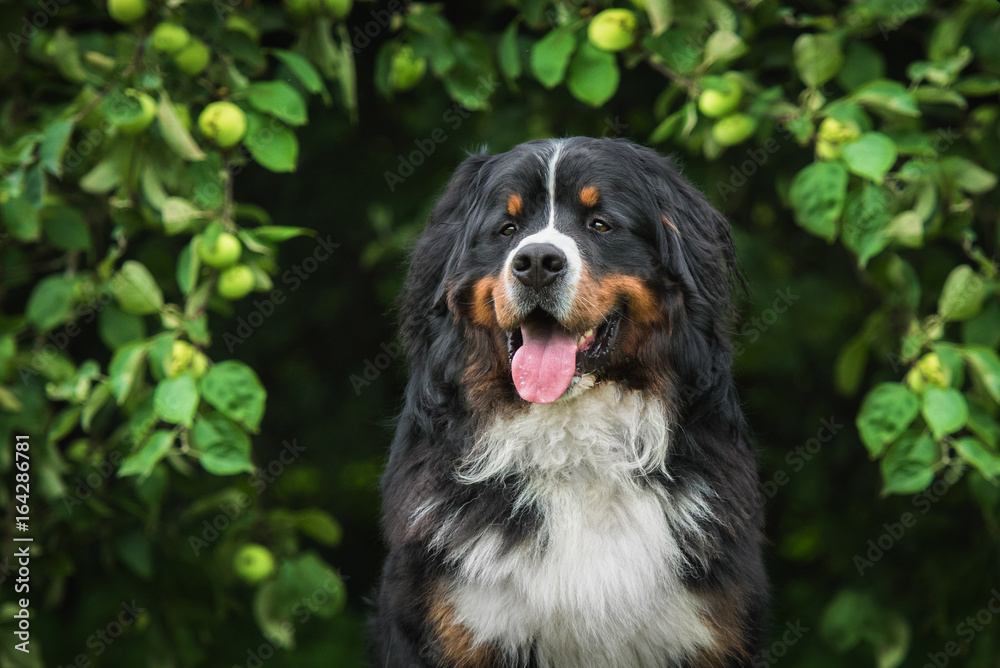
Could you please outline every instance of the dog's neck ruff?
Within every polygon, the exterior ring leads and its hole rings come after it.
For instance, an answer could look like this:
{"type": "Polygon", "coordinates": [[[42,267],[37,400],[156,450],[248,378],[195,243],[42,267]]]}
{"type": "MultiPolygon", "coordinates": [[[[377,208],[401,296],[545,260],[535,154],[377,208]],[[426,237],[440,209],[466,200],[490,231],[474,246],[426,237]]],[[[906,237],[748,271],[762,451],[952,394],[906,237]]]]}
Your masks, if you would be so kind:
{"type": "MultiPolygon", "coordinates": [[[[663,472],[669,439],[667,412],[661,401],[604,382],[587,391],[548,405],[534,405],[514,416],[500,418],[482,434],[457,471],[460,482],[472,485],[492,479],[515,479],[521,488],[515,506],[534,506],[542,519],[541,531],[529,541],[512,549],[505,547],[501,529],[492,525],[450,551],[447,557],[456,570],[447,590],[458,619],[479,643],[489,644],[524,662],[530,651],[541,668],[651,668],[664,665],[666,659],[681,661],[712,645],[714,636],[703,620],[703,604],[684,587],[679,578],[686,565],[675,532],[679,526],[694,531],[709,513],[704,484],[697,480],[673,494],[647,476],[663,472]]],[[[447,521],[438,537],[443,545],[451,527],[447,521]]]]}

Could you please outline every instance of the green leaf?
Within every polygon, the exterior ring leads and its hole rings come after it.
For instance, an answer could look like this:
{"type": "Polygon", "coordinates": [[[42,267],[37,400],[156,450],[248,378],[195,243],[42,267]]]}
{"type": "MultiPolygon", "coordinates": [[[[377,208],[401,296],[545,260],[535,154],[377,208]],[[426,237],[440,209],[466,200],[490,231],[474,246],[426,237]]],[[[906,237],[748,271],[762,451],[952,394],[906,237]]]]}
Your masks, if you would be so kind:
{"type": "Polygon", "coordinates": [[[146,328],[144,319],[140,316],[124,313],[116,305],[108,303],[100,312],[98,319],[98,332],[101,339],[109,349],[116,350],[126,344],[146,337],[146,328]]]}
{"type": "Polygon", "coordinates": [[[547,88],[553,88],[563,81],[572,55],[577,45],[577,40],[572,28],[567,26],[550,32],[533,46],[530,57],[531,70],[537,79],[547,88]]]}
{"type": "Polygon", "coordinates": [[[342,528],[336,520],[323,510],[313,508],[300,511],[295,514],[295,521],[299,531],[326,546],[335,546],[340,543],[342,535],[342,528]]]}
{"type": "Polygon", "coordinates": [[[958,431],[968,422],[969,412],[965,399],[961,392],[953,388],[939,388],[931,386],[925,389],[921,409],[923,416],[930,427],[936,438],[958,431]]]}
{"type": "Polygon", "coordinates": [[[453,48],[457,61],[455,66],[444,78],[445,87],[451,97],[467,109],[474,110],[484,110],[489,108],[490,97],[499,85],[494,66],[492,49],[480,35],[468,34],[461,39],[456,39],[453,48]]]}
{"type": "Polygon", "coordinates": [[[4,226],[15,239],[28,242],[40,240],[41,234],[41,229],[39,211],[38,207],[22,194],[10,198],[0,204],[0,212],[4,226]]]}
{"type": "Polygon", "coordinates": [[[41,220],[45,235],[51,245],[57,248],[65,250],[88,250],[91,246],[90,231],[82,215],[74,209],[61,205],[47,206],[41,212],[41,220]]]}
{"type": "Polygon", "coordinates": [[[144,315],[158,312],[163,306],[164,302],[162,293],[157,283],[146,267],[138,262],[131,260],[124,262],[120,270],[112,279],[112,291],[124,312],[139,315],[144,315]]]}
{"type": "Polygon", "coordinates": [[[121,561],[138,576],[144,579],[149,579],[152,575],[152,556],[149,541],[140,530],[134,530],[117,537],[114,542],[115,551],[121,561]]]}
{"type": "Polygon", "coordinates": [[[283,81],[266,81],[253,83],[246,91],[250,104],[257,110],[273,116],[290,125],[297,126],[304,125],[307,121],[306,105],[301,95],[291,86],[283,81]]]}
{"type": "Polygon", "coordinates": [[[119,348],[112,357],[109,367],[108,375],[112,393],[119,405],[123,404],[137,381],[141,376],[148,349],[147,341],[142,340],[130,343],[119,348]]]}
{"type": "Polygon", "coordinates": [[[157,414],[164,421],[175,424],[180,424],[190,427],[199,401],[199,394],[196,382],[189,373],[185,373],[175,378],[163,380],[157,385],[154,395],[154,407],[157,414]]]}
{"type": "Polygon", "coordinates": [[[46,171],[58,177],[62,175],[62,158],[74,128],[74,121],[70,119],[53,121],[45,128],[44,137],[39,147],[39,158],[46,171]]]}
{"type": "Polygon", "coordinates": [[[988,478],[993,479],[1000,477],[1000,456],[989,450],[975,438],[969,437],[955,439],[953,444],[959,455],[988,478]]]}
{"type": "Polygon", "coordinates": [[[886,446],[900,436],[917,416],[920,409],[920,403],[917,397],[902,384],[893,382],[885,382],[877,385],[868,393],[863,402],[856,421],[860,436],[872,458],[877,458],[882,454],[886,446]]]}
{"type": "Polygon", "coordinates": [[[279,49],[272,49],[271,53],[285,65],[296,77],[307,91],[311,93],[316,94],[323,92],[325,89],[321,76],[309,60],[298,54],[290,51],[279,49]]]}
{"type": "Polygon", "coordinates": [[[868,83],[851,95],[850,99],[870,107],[879,112],[915,117],[919,117],[920,113],[916,100],[906,87],[899,82],[885,79],[879,79],[868,83]]]}
{"type": "Polygon", "coordinates": [[[876,132],[866,132],[858,139],[842,147],[842,156],[849,170],[855,174],[872,180],[881,184],[885,175],[895,163],[897,156],[896,146],[890,138],[883,134],[876,132]]]}
{"type": "Polygon", "coordinates": [[[847,46],[845,62],[837,77],[838,81],[845,90],[854,90],[873,80],[883,78],[885,74],[885,59],[881,53],[865,42],[851,40],[847,46]]]}
{"type": "Polygon", "coordinates": [[[195,240],[192,240],[192,242],[186,245],[179,254],[176,269],[176,280],[181,291],[184,296],[189,296],[197,280],[200,269],[200,259],[194,250],[195,240]]]}
{"type": "Polygon", "coordinates": [[[600,107],[613,96],[619,85],[620,75],[615,55],[598,49],[588,42],[582,44],[573,57],[569,69],[568,87],[574,97],[594,107],[600,107]]]}
{"type": "Polygon", "coordinates": [[[873,641],[877,668],[897,668],[906,657],[910,646],[911,631],[907,620],[901,615],[895,612],[883,611],[879,624],[875,628],[876,637],[873,641]]]}
{"type": "Polygon", "coordinates": [[[249,230],[254,236],[263,241],[272,242],[281,242],[295,237],[304,236],[315,237],[316,231],[308,228],[285,226],[275,226],[264,225],[249,230]]]}
{"type": "Polygon", "coordinates": [[[939,166],[948,181],[962,191],[974,194],[980,194],[993,190],[997,184],[997,178],[995,174],[984,169],[970,160],[957,156],[948,156],[940,161],[939,166]]]}
{"type": "Polygon", "coordinates": [[[659,35],[669,28],[673,21],[673,0],[643,0],[642,5],[645,9],[649,19],[652,30],[652,35],[659,35]]]}
{"type": "Polygon", "coordinates": [[[856,253],[860,267],[865,267],[868,261],[888,246],[893,237],[890,229],[891,215],[889,208],[889,193],[870,183],[865,183],[860,192],[853,192],[847,206],[842,229],[843,244],[856,253]]]}
{"type": "Polygon", "coordinates": [[[266,117],[251,113],[248,117],[248,131],[244,141],[253,158],[265,168],[274,172],[291,172],[295,170],[297,161],[299,148],[297,139],[292,131],[276,121],[269,121],[266,117]]]}
{"type": "Polygon", "coordinates": [[[111,396],[111,389],[109,383],[103,382],[96,386],[91,394],[84,403],[81,415],[81,427],[87,432],[91,431],[90,430],[93,419],[111,396]]]}
{"type": "Polygon", "coordinates": [[[820,631],[824,640],[828,643],[839,653],[843,653],[858,645],[864,637],[867,628],[878,613],[877,605],[869,594],[851,590],[842,590],[826,607],[821,620],[820,631]]]}
{"type": "Polygon", "coordinates": [[[192,437],[200,455],[199,460],[203,468],[214,475],[233,475],[244,472],[252,473],[254,469],[249,457],[250,451],[250,439],[241,428],[220,414],[212,413],[205,417],[196,419],[192,431],[192,437]]]}
{"type": "Polygon", "coordinates": [[[138,476],[145,477],[149,475],[155,466],[170,450],[174,441],[174,432],[165,430],[157,430],[148,436],[141,446],[126,458],[122,463],[117,473],[117,477],[138,476]]]}
{"type": "Polygon", "coordinates": [[[157,120],[162,137],[170,148],[181,158],[188,161],[200,161],[205,159],[206,155],[198,145],[180,118],[166,91],[161,91],[159,103],[157,109],[157,120]]]}
{"type": "Polygon", "coordinates": [[[950,321],[957,321],[969,319],[980,312],[985,294],[985,285],[981,277],[968,265],[963,264],[954,268],[947,278],[938,301],[938,311],[943,319],[950,321]]]}
{"type": "Polygon", "coordinates": [[[336,572],[314,554],[308,552],[282,561],[274,578],[263,583],[258,589],[253,602],[254,618],[270,639],[287,647],[293,646],[295,622],[304,613],[311,613],[325,619],[331,618],[343,609],[346,601],[346,589],[336,572]]]}
{"type": "Polygon", "coordinates": [[[54,275],[46,278],[37,284],[28,300],[25,312],[27,319],[39,330],[46,331],[51,329],[70,318],[72,314],[72,308],[74,300],[73,283],[72,279],[62,275],[54,275]]]}
{"type": "Polygon", "coordinates": [[[995,350],[979,345],[970,345],[963,348],[962,353],[971,369],[994,402],[1000,404],[1000,357],[995,350]]]}
{"type": "Polygon", "coordinates": [[[166,235],[171,236],[189,230],[192,226],[192,222],[203,217],[203,213],[196,207],[188,201],[179,197],[168,197],[163,203],[161,210],[162,219],[166,235]]]}
{"type": "Polygon", "coordinates": [[[720,63],[727,63],[740,57],[746,53],[749,48],[740,36],[730,30],[718,30],[711,35],[706,43],[704,60],[705,64],[720,63]]]}
{"type": "Polygon", "coordinates": [[[514,20],[504,31],[501,36],[497,47],[498,53],[498,59],[500,70],[508,80],[515,80],[521,76],[522,72],[522,68],[518,38],[518,24],[514,20]]]}
{"type": "Polygon", "coordinates": [[[933,482],[935,474],[934,466],[940,461],[940,453],[933,439],[926,433],[905,436],[888,448],[880,464],[884,483],[882,495],[898,494],[903,495],[916,493],[925,489],[933,482]]]}
{"type": "Polygon", "coordinates": [[[260,422],[263,415],[266,398],[266,392],[259,379],[251,368],[239,361],[230,360],[214,365],[201,380],[201,392],[206,401],[232,420],[240,423],[256,434],[259,429],[260,422]]]}
{"type": "Polygon", "coordinates": [[[789,199],[795,215],[796,222],[806,230],[829,241],[833,241],[837,234],[837,222],[842,213],[846,197],[848,177],[847,171],[840,163],[816,162],[801,170],[794,178],[789,191],[789,199]]]}
{"type": "Polygon", "coordinates": [[[870,343],[864,332],[847,341],[839,352],[835,365],[834,378],[834,383],[838,392],[846,396],[854,395],[860,388],[867,362],[870,343]]]}
{"type": "Polygon", "coordinates": [[[804,83],[811,87],[816,88],[833,78],[840,70],[844,62],[844,56],[838,40],[828,34],[802,34],[796,40],[793,46],[793,53],[796,70],[804,83]]]}

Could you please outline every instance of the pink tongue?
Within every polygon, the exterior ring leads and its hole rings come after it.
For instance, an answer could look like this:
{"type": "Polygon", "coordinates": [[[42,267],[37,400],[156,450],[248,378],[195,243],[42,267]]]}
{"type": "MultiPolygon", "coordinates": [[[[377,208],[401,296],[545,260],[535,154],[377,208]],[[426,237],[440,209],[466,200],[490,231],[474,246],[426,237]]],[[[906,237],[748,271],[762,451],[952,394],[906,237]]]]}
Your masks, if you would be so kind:
{"type": "Polygon", "coordinates": [[[521,329],[524,344],[515,352],[512,362],[512,375],[515,386],[521,398],[532,403],[550,403],[561,397],[572,381],[576,365],[577,340],[569,333],[554,325],[525,324],[521,329]]]}

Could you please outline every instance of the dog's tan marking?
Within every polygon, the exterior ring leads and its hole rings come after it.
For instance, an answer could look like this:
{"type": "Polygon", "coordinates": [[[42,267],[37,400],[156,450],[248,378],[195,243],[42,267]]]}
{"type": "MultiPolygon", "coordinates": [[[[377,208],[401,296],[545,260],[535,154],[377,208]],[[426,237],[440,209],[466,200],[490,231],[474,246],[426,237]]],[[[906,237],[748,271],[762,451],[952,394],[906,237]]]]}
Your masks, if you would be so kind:
{"type": "Polygon", "coordinates": [[[476,643],[472,634],[466,627],[456,621],[454,609],[441,592],[435,592],[429,601],[428,618],[437,638],[445,664],[457,668],[488,668],[496,663],[495,651],[489,646],[476,643]]]}
{"type": "Polygon", "coordinates": [[[496,321],[493,303],[494,299],[493,295],[497,281],[494,277],[488,276],[476,282],[473,289],[473,301],[470,316],[473,322],[484,327],[495,327],[496,321]]]}
{"type": "Polygon", "coordinates": [[[637,324],[649,324],[662,321],[663,315],[659,302],[655,294],[637,277],[621,274],[608,275],[596,281],[586,269],[581,276],[577,291],[577,298],[573,308],[568,326],[573,331],[581,331],[597,325],[623,300],[627,306],[627,316],[630,321],[637,324]]]}
{"type": "Polygon", "coordinates": [[[522,213],[523,203],[521,195],[517,194],[512,194],[508,197],[507,204],[507,213],[512,216],[518,216],[522,213]]]}
{"type": "Polygon", "coordinates": [[[581,203],[588,208],[592,208],[597,205],[600,199],[598,189],[594,186],[586,186],[581,190],[579,195],[581,203]]]}
{"type": "Polygon", "coordinates": [[[665,215],[661,214],[661,219],[664,224],[675,232],[679,233],[679,230],[677,228],[665,215]]]}

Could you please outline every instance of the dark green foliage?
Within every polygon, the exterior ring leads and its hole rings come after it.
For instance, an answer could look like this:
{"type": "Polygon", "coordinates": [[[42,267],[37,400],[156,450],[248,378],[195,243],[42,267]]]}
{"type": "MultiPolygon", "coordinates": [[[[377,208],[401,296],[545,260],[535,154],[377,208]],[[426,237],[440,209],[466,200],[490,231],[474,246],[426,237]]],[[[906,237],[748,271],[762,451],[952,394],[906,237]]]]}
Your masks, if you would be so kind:
{"type": "Polygon", "coordinates": [[[950,665],[995,668],[1000,650],[1000,280],[997,275],[1000,205],[1000,5],[993,0],[812,2],[653,0],[617,3],[638,18],[634,45],[612,54],[588,42],[588,22],[611,2],[524,0],[439,4],[357,3],[346,19],[328,3],[239,0],[148,1],[145,15],[125,26],[110,19],[105,2],[0,0],[0,504],[16,506],[14,435],[31,435],[31,529],[22,535],[9,520],[0,529],[2,665],[361,666],[365,607],[379,567],[377,482],[404,373],[390,308],[401,281],[406,251],[444,182],[466,152],[486,143],[496,152],[530,138],[579,134],[629,137],[669,152],[730,220],[752,292],[734,335],[741,392],[761,450],[763,488],[769,501],[769,565],[775,587],[774,638],[760,665],[847,666],[950,665]],[[31,655],[14,650],[13,536],[32,535],[31,655]],[[247,129],[232,145],[198,123],[203,108],[220,100],[239,106],[247,129]],[[204,266],[196,247],[233,234],[242,247],[237,268],[204,266]],[[247,543],[265,547],[276,560],[258,579],[235,574],[234,558],[247,543]],[[191,51],[152,47],[150,33],[164,20],[186,27],[191,51]],[[735,81],[743,91],[734,110],[698,102],[703,90],[732,90],[735,81]],[[208,64],[194,72],[201,42],[208,46],[208,64]]]}

